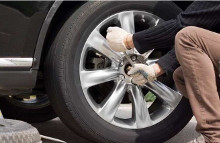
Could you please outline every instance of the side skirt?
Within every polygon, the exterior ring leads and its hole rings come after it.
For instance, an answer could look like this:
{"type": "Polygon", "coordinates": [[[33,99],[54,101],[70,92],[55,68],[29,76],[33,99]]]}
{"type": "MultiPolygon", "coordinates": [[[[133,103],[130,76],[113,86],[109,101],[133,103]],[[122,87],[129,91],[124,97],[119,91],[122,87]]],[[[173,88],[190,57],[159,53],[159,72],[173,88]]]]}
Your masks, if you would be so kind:
{"type": "Polygon", "coordinates": [[[37,74],[37,70],[32,70],[31,68],[34,63],[34,62],[33,58],[0,58],[0,96],[9,95],[15,95],[27,92],[30,92],[33,87],[35,86],[37,74]]]}

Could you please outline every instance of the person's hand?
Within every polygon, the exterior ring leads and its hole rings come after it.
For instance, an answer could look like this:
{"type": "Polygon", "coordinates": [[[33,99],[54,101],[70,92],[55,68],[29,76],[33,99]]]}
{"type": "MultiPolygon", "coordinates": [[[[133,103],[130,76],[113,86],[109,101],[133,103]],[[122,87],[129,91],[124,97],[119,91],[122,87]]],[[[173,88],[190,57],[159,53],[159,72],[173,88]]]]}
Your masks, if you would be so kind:
{"type": "Polygon", "coordinates": [[[121,28],[117,27],[109,27],[107,30],[107,34],[106,38],[111,49],[117,52],[126,52],[124,51],[128,50],[125,44],[127,36],[130,35],[132,35],[121,28]]]}
{"type": "Polygon", "coordinates": [[[142,86],[148,82],[152,82],[152,81],[156,80],[156,74],[154,69],[154,65],[150,65],[150,66],[143,64],[134,64],[134,68],[133,66],[128,73],[128,76],[129,74],[132,78],[132,83],[134,83],[138,85],[142,85],[142,86]]]}

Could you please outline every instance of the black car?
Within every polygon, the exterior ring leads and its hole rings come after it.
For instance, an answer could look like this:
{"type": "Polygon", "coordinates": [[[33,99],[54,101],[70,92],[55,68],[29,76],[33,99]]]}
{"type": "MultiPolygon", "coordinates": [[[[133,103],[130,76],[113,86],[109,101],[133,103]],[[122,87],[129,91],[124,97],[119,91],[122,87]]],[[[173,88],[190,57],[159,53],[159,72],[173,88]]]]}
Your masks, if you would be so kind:
{"type": "MultiPolygon", "coordinates": [[[[174,2],[168,1],[164,2],[150,1],[67,1],[38,1],[4,2],[0,1],[0,8],[0,92],[1,96],[0,101],[0,107],[5,117],[10,118],[18,119],[30,122],[40,122],[49,120],[59,116],[62,121],[72,130],[82,136],[94,142],[107,143],[143,143],[147,142],[152,143],[158,143],[166,141],[177,133],[188,123],[192,116],[192,113],[188,102],[176,89],[172,77],[168,75],[164,75],[160,77],[155,81],[143,87],[136,86],[129,82],[129,77],[126,73],[126,69],[129,64],[123,53],[117,53],[111,50],[108,45],[105,38],[107,28],[111,26],[118,26],[132,33],[153,27],[163,22],[174,18],[191,3],[189,2],[174,2]],[[154,100],[147,100],[150,96],[154,100]]],[[[128,53],[130,57],[134,62],[141,63],[145,63],[149,65],[157,61],[157,59],[167,53],[170,49],[156,49],[140,55],[137,50],[133,50],[128,53]]]]}

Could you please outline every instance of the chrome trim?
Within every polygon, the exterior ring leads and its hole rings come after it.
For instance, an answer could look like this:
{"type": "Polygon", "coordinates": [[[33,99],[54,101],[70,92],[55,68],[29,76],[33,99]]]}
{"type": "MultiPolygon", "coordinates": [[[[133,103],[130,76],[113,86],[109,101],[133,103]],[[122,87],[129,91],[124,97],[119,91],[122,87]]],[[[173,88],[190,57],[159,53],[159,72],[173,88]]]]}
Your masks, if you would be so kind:
{"type": "Polygon", "coordinates": [[[33,58],[0,58],[0,68],[31,68],[33,63],[33,58]]]}

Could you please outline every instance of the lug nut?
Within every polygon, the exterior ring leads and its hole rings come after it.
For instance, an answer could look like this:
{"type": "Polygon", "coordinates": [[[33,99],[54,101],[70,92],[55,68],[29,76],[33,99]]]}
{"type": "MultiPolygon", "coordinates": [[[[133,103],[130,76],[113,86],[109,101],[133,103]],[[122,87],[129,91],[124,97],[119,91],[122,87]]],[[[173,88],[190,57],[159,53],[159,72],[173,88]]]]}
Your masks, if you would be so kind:
{"type": "Polygon", "coordinates": [[[136,55],[132,55],[134,56],[131,56],[131,60],[134,61],[136,61],[137,58],[136,55]]]}
{"type": "Polygon", "coordinates": [[[124,64],[124,62],[122,61],[118,64],[121,66],[125,65],[124,64]]]}
{"type": "Polygon", "coordinates": [[[120,75],[119,78],[119,79],[124,80],[125,79],[124,75],[120,75]]]}

